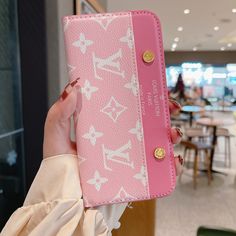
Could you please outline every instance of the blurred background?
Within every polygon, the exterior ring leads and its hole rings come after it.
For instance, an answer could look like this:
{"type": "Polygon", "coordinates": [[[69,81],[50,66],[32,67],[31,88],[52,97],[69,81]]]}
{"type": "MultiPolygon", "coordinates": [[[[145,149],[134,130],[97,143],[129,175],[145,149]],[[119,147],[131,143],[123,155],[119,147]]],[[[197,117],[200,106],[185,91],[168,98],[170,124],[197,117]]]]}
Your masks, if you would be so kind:
{"type": "Polygon", "coordinates": [[[61,18],[65,15],[134,10],[139,9],[151,10],[158,15],[162,23],[166,68],[166,77],[169,95],[182,105],[182,110],[172,115],[171,120],[173,125],[181,128],[184,132],[183,141],[175,147],[175,153],[183,155],[185,162],[183,174],[178,178],[176,191],[169,197],[145,203],[134,205],[133,209],[128,209],[121,220],[121,228],[115,231],[113,235],[177,235],[207,235],[211,231],[225,235],[230,229],[233,236],[236,229],[236,142],[235,138],[236,130],[236,0],[219,1],[207,0],[203,1],[183,0],[174,1],[168,0],[121,0],[117,1],[109,0],[36,0],[32,1],[22,0],[0,0],[0,229],[4,226],[5,222],[16,208],[22,205],[27,192],[38,169],[42,158],[43,127],[48,108],[56,101],[68,80],[61,23],[61,18]],[[205,226],[210,228],[199,228],[205,226]]]}

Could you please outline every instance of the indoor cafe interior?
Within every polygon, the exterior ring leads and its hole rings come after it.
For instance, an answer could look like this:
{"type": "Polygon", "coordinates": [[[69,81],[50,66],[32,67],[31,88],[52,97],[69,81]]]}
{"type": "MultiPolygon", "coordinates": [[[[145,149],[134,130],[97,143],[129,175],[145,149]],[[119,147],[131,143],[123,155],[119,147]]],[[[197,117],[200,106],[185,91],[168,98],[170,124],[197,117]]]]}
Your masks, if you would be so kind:
{"type": "MultiPolygon", "coordinates": [[[[236,230],[236,38],[236,0],[217,1],[211,0],[200,1],[186,0],[77,0],[0,0],[0,232],[14,212],[21,208],[42,161],[43,151],[44,123],[49,109],[59,97],[68,82],[68,74],[63,36],[62,17],[69,15],[94,14],[138,10],[148,10],[157,15],[161,23],[165,64],[165,82],[170,101],[177,107],[170,113],[170,124],[179,131],[181,138],[174,146],[174,153],[181,156],[183,161],[182,171],[176,178],[176,189],[168,196],[146,201],[130,202],[122,214],[116,217],[112,217],[107,221],[112,222],[116,218],[117,222],[106,232],[93,234],[77,232],[64,234],[60,231],[53,233],[43,231],[45,236],[62,235],[84,236],[94,235],[134,236],[236,236],[236,230]]],[[[41,235],[32,233],[6,233],[2,236],[41,235]]],[[[57,224],[57,219],[51,219],[50,224],[57,224]]],[[[93,228],[93,222],[86,222],[93,228]]],[[[94,227],[98,230],[100,221],[94,227]]],[[[29,226],[32,231],[36,224],[29,226]]],[[[16,225],[22,221],[16,220],[16,225]]],[[[84,209],[85,216],[88,209],[84,209]]],[[[104,178],[99,180],[106,182],[104,178]]]]}

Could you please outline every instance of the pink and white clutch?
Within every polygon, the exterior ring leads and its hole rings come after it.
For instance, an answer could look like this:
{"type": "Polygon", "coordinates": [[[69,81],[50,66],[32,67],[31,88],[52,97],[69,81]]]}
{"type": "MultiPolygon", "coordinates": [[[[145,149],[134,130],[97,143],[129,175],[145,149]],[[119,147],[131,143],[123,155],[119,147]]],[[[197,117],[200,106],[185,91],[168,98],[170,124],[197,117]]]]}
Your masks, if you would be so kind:
{"type": "Polygon", "coordinates": [[[173,151],[170,135],[170,123],[163,50],[161,29],[159,20],[153,13],[146,11],[132,11],[127,12],[73,16],[64,17],[64,28],[67,59],[70,81],[79,77],[81,98],[80,111],[76,116],[76,135],[81,183],[84,202],[86,207],[123,202],[135,201],[162,197],[171,193],[175,186],[175,169],[173,151]]]}

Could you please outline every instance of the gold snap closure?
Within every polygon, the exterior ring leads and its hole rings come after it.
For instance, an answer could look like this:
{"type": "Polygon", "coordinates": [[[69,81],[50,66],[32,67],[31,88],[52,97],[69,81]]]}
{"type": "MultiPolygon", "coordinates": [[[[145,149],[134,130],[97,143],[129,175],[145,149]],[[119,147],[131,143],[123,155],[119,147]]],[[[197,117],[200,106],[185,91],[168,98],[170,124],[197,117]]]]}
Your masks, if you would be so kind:
{"type": "Polygon", "coordinates": [[[147,63],[150,63],[154,61],[155,57],[155,56],[154,52],[150,50],[146,50],[143,54],[143,61],[147,63]]]}
{"type": "Polygon", "coordinates": [[[165,156],[165,149],[163,148],[158,148],[160,147],[156,148],[154,151],[154,154],[155,158],[159,159],[163,159],[165,156]]]}

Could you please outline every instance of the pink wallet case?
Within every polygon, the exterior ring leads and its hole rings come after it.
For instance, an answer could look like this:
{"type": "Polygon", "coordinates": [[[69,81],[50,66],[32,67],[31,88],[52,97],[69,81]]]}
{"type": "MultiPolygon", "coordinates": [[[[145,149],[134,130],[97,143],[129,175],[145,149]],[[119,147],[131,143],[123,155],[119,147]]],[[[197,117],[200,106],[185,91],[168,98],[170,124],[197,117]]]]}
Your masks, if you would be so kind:
{"type": "Polygon", "coordinates": [[[156,15],[147,11],[131,11],[127,12],[73,16],[64,17],[64,33],[69,75],[71,81],[79,77],[81,99],[76,118],[76,135],[79,163],[79,168],[84,202],[86,207],[115,203],[150,199],[167,195],[175,188],[175,171],[173,151],[170,135],[170,123],[163,50],[160,22],[156,15]]]}

